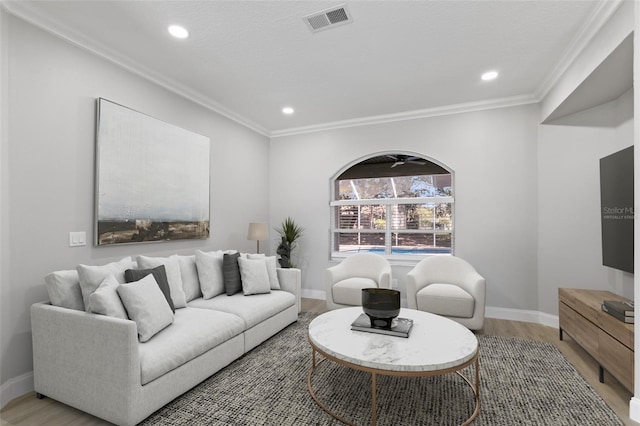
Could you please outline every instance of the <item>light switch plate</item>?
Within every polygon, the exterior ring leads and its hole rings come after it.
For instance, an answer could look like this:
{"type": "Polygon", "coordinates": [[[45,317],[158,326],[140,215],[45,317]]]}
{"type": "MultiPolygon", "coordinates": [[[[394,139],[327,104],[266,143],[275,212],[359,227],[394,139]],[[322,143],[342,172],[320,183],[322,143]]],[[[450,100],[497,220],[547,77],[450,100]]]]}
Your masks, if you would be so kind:
{"type": "Polygon", "coordinates": [[[74,247],[85,246],[86,244],[86,232],[82,231],[80,232],[70,232],[69,235],[69,245],[70,247],[74,247]]]}

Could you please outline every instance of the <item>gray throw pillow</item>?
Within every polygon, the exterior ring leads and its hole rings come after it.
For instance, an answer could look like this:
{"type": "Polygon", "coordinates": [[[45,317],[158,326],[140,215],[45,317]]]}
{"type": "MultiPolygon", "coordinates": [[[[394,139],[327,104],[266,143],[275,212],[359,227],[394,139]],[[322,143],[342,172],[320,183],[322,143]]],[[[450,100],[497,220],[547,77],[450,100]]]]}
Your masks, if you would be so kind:
{"type": "Polygon", "coordinates": [[[270,283],[266,263],[263,259],[248,259],[240,257],[238,261],[241,274],[242,285],[242,289],[245,296],[256,294],[270,293],[270,283]]]}
{"type": "Polygon", "coordinates": [[[77,270],[61,270],[49,273],[45,277],[45,283],[51,305],[77,310],[84,311],[85,308],[77,270]]]}
{"type": "Polygon", "coordinates": [[[164,265],[168,283],[170,290],[170,296],[172,300],[172,306],[175,308],[182,308],[186,307],[186,299],[183,287],[182,276],[177,254],[166,258],[160,257],[149,257],[141,255],[137,257],[138,268],[143,269],[150,269],[155,268],[161,265],[164,265]]]}
{"type": "Polygon", "coordinates": [[[223,277],[225,290],[227,295],[230,296],[241,291],[242,291],[242,284],[240,271],[238,263],[238,259],[241,254],[237,252],[232,254],[225,253],[223,257],[223,277]]]}
{"type": "Polygon", "coordinates": [[[182,276],[183,288],[185,295],[186,302],[190,301],[203,296],[201,291],[196,262],[196,256],[194,255],[187,256],[179,255],[178,259],[182,276]]]}
{"type": "Polygon", "coordinates": [[[209,299],[224,293],[225,292],[223,272],[223,251],[207,252],[196,250],[195,254],[197,270],[201,291],[204,299],[209,299]]]}
{"type": "Polygon", "coordinates": [[[267,269],[269,277],[270,285],[270,290],[281,290],[277,273],[277,261],[275,256],[268,257],[263,254],[248,254],[247,259],[264,259],[267,269]]]}
{"type": "Polygon", "coordinates": [[[165,268],[164,264],[152,269],[129,269],[125,271],[125,279],[127,283],[138,281],[149,274],[153,275],[158,286],[167,300],[172,312],[175,312],[175,310],[171,296],[165,268]]]}
{"type": "Polygon", "coordinates": [[[153,274],[149,274],[137,282],[128,284],[122,284],[117,287],[117,291],[128,314],[129,318],[135,322],[136,324],[140,342],[146,342],[154,335],[173,323],[174,317],[166,298],[155,281],[153,274]]]}
{"type": "Polygon", "coordinates": [[[125,283],[124,271],[134,266],[130,257],[125,257],[119,261],[110,263],[106,265],[98,266],[85,265],[81,264],[76,267],[79,277],[79,281],[86,312],[91,312],[89,300],[89,297],[109,275],[113,275],[119,283],[125,283]]]}
{"type": "Polygon", "coordinates": [[[89,300],[90,300],[91,312],[99,314],[124,319],[129,319],[117,291],[117,289],[120,284],[111,274],[103,281],[95,292],[90,295],[89,300]]]}

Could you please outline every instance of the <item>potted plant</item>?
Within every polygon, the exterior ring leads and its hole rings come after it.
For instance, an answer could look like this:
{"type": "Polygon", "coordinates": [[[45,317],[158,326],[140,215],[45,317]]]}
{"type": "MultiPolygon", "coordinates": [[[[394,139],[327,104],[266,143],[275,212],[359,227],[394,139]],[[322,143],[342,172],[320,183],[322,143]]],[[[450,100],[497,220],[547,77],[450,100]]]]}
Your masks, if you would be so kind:
{"type": "Polygon", "coordinates": [[[274,228],[281,235],[281,241],[277,248],[277,253],[279,256],[278,260],[281,268],[288,268],[292,267],[291,260],[291,252],[296,246],[296,242],[301,236],[304,230],[301,226],[297,225],[293,219],[288,216],[282,223],[279,228],[274,228]]]}

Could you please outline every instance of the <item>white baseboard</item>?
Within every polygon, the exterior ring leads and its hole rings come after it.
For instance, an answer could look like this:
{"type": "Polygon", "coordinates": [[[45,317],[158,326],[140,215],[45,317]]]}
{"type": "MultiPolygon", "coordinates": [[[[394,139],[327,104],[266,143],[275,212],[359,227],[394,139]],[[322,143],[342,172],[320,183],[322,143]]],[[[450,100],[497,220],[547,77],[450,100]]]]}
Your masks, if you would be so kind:
{"type": "Polygon", "coordinates": [[[301,292],[301,296],[305,298],[321,300],[326,300],[326,295],[325,291],[302,289],[301,292]]]}
{"type": "Polygon", "coordinates": [[[34,390],[33,376],[33,372],[29,372],[8,380],[0,386],[0,408],[4,408],[5,405],[14,399],[34,390]]]}
{"type": "Polygon", "coordinates": [[[493,307],[488,306],[485,310],[485,317],[489,318],[502,319],[535,323],[555,328],[559,328],[559,321],[558,316],[536,311],[516,309],[509,308],[493,307]]]}
{"type": "Polygon", "coordinates": [[[631,398],[629,408],[629,415],[630,419],[636,422],[640,422],[640,398],[636,398],[635,396],[631,398]]]}

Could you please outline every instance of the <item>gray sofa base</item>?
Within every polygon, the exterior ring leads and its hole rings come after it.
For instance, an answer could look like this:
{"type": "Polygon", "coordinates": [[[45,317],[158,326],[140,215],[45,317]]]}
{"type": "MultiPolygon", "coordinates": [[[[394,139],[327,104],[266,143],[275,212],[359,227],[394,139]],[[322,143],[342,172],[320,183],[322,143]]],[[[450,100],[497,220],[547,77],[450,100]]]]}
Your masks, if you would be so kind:
{"type": "Polygon", "coordinates": [[[158,409],[192,388],[234,361],[244,354],[244,336],[240,335],[214,348],[153,381],[144,386],[139,386],[139,404],[132,408],[131,424],[135,424],[143,420],[158,409]]]}
{"type": "Polygon", "coordinates": [[[244,344],[245,353],[256,347],[277,333],[290,324],[297,321],[298,315],[298,308],[294,305],[283,311],[247,330],[243,334],[245,343],[244,344]]]}
{"type": "Polygon", "coordinates": [[[41,399],[48,397],[85,412],[119,425],[134,425],[140,422],[163,406],[194,387],[243,355],[244,338],[241,334],[228,341],[212,349],[153,381],[143,386],[138,386],[131,394],[132,399],[128,400],[126,406],[113,410],[105,404],[106,400],[97,400],[90,407],[86,401],[79,403],[79,395],[59,395],[58,390],[45,383],[38,383],[38,389],[47,389],[47,393],[36,392],[36,398],[41,399]]]}
{"type": "MultiPolygon", "coordinates": [[[[129,426],[139,423],[151,414],[209,377],[297,320],[300,309],[301,274],[299,269],[277,269],[278,275],[283,292],[292,293],[289,297],[278,296],[247,300],[251,309],[242,306],[242,297],[236,297],[233,315],[246,324],[244,330],[200,354],[142,385],[140,346],[136,322],[52,305],[48,302],[37,303],[31,306],[33,353],[34,389],[38,397],[46,396],[115,424],[129,426]],[[265,309],[264,315],[255,316],[256,309],[265,309]]],[[[177,321],[198,318],[183,315],[177,317],[177,321]]],[[[204,310],[195,306],[182,309],[204,310]]],[[[212,306],[211,310],[221,312],[212,306]]]]}
{"type": "Polygon", "coordinates": [[[137,349],[138,343],[137,331],[134,322],[52,306],[47,303],[36,303],[31,308],[34,348],[34,387],[37,393],[119,425],[131,426],[139,423],[155,411],[217,372],[290,324],[297,320],[298,308],[294,305],[204,353],[143,386],[140,383],[140,369],[137,349]]]}

